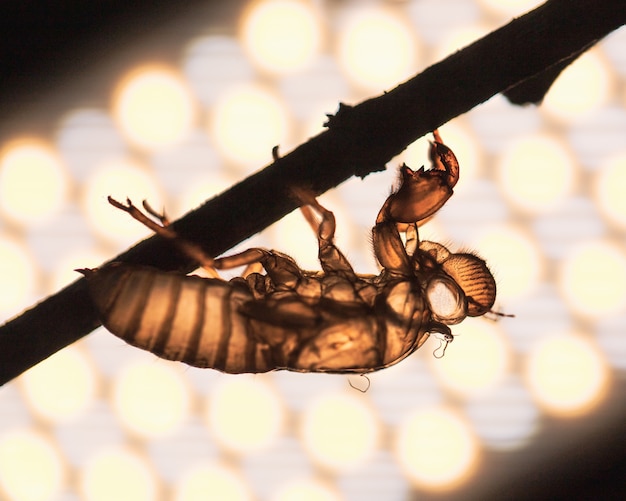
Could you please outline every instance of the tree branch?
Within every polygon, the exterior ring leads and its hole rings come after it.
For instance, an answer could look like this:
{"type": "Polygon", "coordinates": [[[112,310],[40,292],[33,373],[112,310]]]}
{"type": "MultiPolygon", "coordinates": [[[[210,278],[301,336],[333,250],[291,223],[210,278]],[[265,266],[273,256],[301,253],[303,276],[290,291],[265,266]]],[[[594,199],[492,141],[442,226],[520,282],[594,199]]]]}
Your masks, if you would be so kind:
{"type": "MultiPolygon", "coordinates": [[[[342,106],[336,116],[329,119],[329,130],[313,138],[287,155],[186,215],[172,225],[179,234],[200,244],[212,255],[218,255],[278,220],[296,208],[297,204],[289,195],[292,186],[303,186],[319,195],[354,175],[363,176],[385,168],[385,164],[413,141],[490,98],[541,73],[580,52],[626,22],[626,3],[622,0],[552,0],[497,30],[385,94],[352,107],[342,106]]],[[[85,279],[80,279],[17,317],[0,328],[0,385],[5,383],[25,370],[88,333],[99,325],[95,311],[88,297],[85,279]]],[[[194,268],[194,264],[180,254],[166,241],[153,236],[112,260],[150,265],[165,270],[176,269],[187,272],[194,268]]]]}

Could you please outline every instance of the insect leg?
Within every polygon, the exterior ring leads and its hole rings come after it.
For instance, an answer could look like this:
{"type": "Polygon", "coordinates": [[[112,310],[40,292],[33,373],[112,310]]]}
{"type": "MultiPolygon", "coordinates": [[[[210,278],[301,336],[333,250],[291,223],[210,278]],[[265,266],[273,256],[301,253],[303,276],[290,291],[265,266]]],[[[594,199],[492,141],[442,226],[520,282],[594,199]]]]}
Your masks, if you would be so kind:
{"type": "Polygon", "coordinates": [[[193,259],[215,277],[217,277],[213,258],[204,252],[200,246],[181,237],[173,230],[169,227],[169,222],[165,214],[159,214],[150,207],[148,203],[144,201],[143,206],[148,213],[160,221],[158,223],[151,219],[137,208],[128,197],[125,205],[109,196],[108,200],[111,205],[127,213],[132,217],[149,228],[162,237],[172,241],[179,249],[183,253],[193,259]]]}
{"type": "Polygon", "coordinates": [[[312,194],[303,190],[294,190],[294,194],[304,204],[301,208],[302,213],[307,221],[316,233],[318,239],[319,251],[318,255],[322,268],[326,273],[333,272],[352,277],[355,275],[352,267],[347,259],[334,243],[334,237],[336,225],[334,214],[320,204],[312,194]],[[317,221],[316,214],[321,217],[321,221],[317,221]]]}

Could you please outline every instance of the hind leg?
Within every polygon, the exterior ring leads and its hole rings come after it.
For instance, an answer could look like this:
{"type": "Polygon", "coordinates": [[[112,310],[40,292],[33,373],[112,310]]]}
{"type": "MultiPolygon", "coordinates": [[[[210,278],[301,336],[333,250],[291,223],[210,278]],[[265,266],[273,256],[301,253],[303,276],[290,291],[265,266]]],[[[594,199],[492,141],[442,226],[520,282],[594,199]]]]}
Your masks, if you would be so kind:
{"type": "Polygon", "coordinates": [[[294,190],[295,196],[304,204],[301,208],[303,215],[317,235],[319,250],[318,256],[323,270],[328,273],[332,272],[351,277],[355,275],[352,267],[349,262],[343,254],[336,246],[334,242],[334,237],[336,225],[334,214],[330,211],[322,206],[312,194],[302,190],[294,190]]]}

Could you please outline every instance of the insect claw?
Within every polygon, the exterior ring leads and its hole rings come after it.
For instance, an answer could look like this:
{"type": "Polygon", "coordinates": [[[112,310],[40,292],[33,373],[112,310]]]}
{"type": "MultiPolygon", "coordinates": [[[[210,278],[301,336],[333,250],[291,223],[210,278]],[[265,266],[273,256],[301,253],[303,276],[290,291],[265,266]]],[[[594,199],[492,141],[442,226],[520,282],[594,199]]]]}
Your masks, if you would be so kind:
{"type": "Polygon", "coordinates": [[[127,202],[129,205],[128,207],[116,200],[112,197],[108,195],[107,199],[110,204],[115,207],[126,212],[130,211],[129,210],[129,206],[132,205],[129,199],[127,197],[127,202]]]}
{"type": "Polygon", "coordinates": [[[160,213],[153,209],[149,204],[147,200],[143,200],[142,204],[145,210],[151,215],[160,221],[163,226],[165,227],[169,225],[169,221],[164,210],[160,213]]]}
{"type": "Polygon", "coordinates": [[[274,161],[275,162],[281,159],[279,152],[279,145],[275,145],[272,149],[272,157],[274,161]]]}

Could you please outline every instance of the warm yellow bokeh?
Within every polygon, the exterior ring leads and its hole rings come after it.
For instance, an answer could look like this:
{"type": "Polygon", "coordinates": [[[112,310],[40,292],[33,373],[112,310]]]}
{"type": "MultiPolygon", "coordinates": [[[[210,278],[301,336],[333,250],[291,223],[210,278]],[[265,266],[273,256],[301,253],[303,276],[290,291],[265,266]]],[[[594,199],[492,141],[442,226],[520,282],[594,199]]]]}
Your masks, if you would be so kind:
{"type": "Polygon", "coordinates": [[[559,271],[559,280],[560,292],[572,310],[576,313],[596,318],[623,312],[626,305],[626,253],[615,244],[607,241],[597,240],[582,243],[572,249],[562,262],[559,271]]]}
{"type": "Polygon", "coordinates": [[[564,122],[575,120],[594,109],[598,108],[608,100],[612,92],[614,84],[610,69],[598,49],[591,49],[579,57],[562,72],[547,93],[540,109],[552,117],[564,122]]]}
{"type": "Polygon", "coordinates": [[[195,112],[191,95],[183,78],[171,69],[157,66],[145,66],[134,71],[120,82],[113,98],[113,115],[124,136],[133,144],[141,149],[152,150],[166,148],[176,144],[187,134],[193,124],[195,112]]]}
{"type": "Polygon", "coordinates": [[[188,415],[190,403],[190,390],[177,367],[172,364],[152,362],[140,362],[128,367],[117,377],[113,389],[113,402],[114,408],[123,425],[133,433],[141,437],[148,438],[158,437],[171,434],[181,426],[188,415]]]}
{"type": "Polygon", "coordinates": [[[96,388],[96,377],[93,366],[83,351],[73,344],[44,360],[21,376],[20,381],[27,401],[36,414],[53,422],[62,422],[70,420],[80,415],[93,400],[96,388]]]}
{"type": "Polygon", "coordinates": [[[111,243],[121,245],[128,245],[152,233],[128,214],[110,205],[107,201],[107,197],[111,196],[124,204],[129,197],[139,208],[143,200],[147,200],[155,210],[163,210],[163,197],[159,187],[154,177],[147,168],[137,162],[125,159],[112,159],[98,166],[87,181],[82,197],[83,206],[88,222],[96,235],[111,243]]]}
{"type": "Polygon", "coordinates": [[[339,494],[333,489],[321,482],[307,479],[299,479],[297,480],[289,480],[279,488],[277,492],[270,498],[270,501],[341,501],[339,494]]]}
{"type": "Polygon", "coordinates": [[[0,438],[0,494],[7,496],[1,498],[11,501],[51,501],[59,496],[65,481],[65,471],[60,454],[47,438],[36,432],[28,430],[18,430],[6,432],[0,438]]]}
{"type": "Polygon", "coordinates": [[[218,442],[230,451],[242,454],[258,451],[267,447],[272,444],[282,430],[284,418],[283,414],[284,410],[275,389],[263,381],[242,376],[220,380],[213,390],[208,406],[206,416],[206,423],[208,428],[214,435],[218,442]]]}
{"type": "Polygon", "coordinates": [[[36,282],[36,272],[35,263],[29,251],[20,243],[12,238],[0,236],[0,275],[2,282],[2,286],[0,289],[0,315],[5,316],[17,313],[20,307],[24,307],[29,299],[34,290],[36,282]]]}
{"type": "Polygon", "coordinates": [[[342,471],[351,470],[359,466],[371,456],[378,445],[379,429],[377,421],[371,408],[360,398],[345,393],[324,395],[311,402],[304,413],[301,425],[301,434],[303,445],[316,462],[323,466],[332,470],[342,471]]]}
{"type": "Polygon", "coordinates": [[[600,209],[603,215],[612,223],[618,225],[621,229],[626,229],[626,196],[624,196],[624,190],[626,186],[626,152],[612,158],[599,168],[595,178],[594,189],[594,199],[596,204],[600,209]]]}
{"type": "Polygon", "coordinates": [[[466,25],[461,28],[451,31],[440,44],[436,47],[432,57],[432,62],[437,63],[446,58],[455,52],[473,43],[490,33],[491,29],[489,25],[485,24],[480,24],[476,25],[466,25]]]}
{"type": "Polygon", "coordinates": [[[480,0],[479,3],[494,13],[509,17],[512,16],[519,16],[533,9],[544,2],[543,0],[480,0]]]}
{"type": "Polygon", "coordinates": [[[606,362],[595,344],[581,336],[568,334],[545,337],[534,347],[529,355],[525,369],[525,377],[535,399],[542,408],[549,413],[561,416],[576,416],[589,411],[605,397],[609,380],[609,372],[606,362]]]}
{"type": "Polygon", "coordinates": [[[416,69],[418,48],[418,43],[409,25],[400,17],[385,9],[369,9],[352,11],[346,14],[345,25],[341,26],[338,39],[337,56],[341,67],[351,82],[366,91],[377,92],[393,87],[412,76],[416,69]]]}
{"type": "Polygon", "coordinates": [[[575,169],[574,160],[565,146],[551,136],[543,135],[535,135],[522,138],[510,145],[500,159],[498,166],[498,178],[499,184],[505,195],[516,207],[532,214],[544,212],[554,208],[572,192],[575,182],[575,169]]]}
{"type": "Polygon", "coordinates": [[[254,85],[243,85],[231,89],[223,94],[212,111],[209,126],[209,131],[220,153],[228,160],[239,166],[246,168],[259,168],[272,161],[271,151],[274,146],[284,144],[288,136],[289,121],[283,103],[271,92],[262,87],[254,85]]]}
{"type": "Polygon", "coordinates": [[[252,501],[253,497],[240,474],[234,469],[220,464],[206,463],[188,469],[175,487],[175,501],[205,501],[211,499],[229,501],[252,501]]]}
{"type": "Polygon", "coordinates": [[[395,452],[401,468],[409,479],[419,487],[431,490],[442,490],[455,488],[469,478],[477,467],[479,448],[475,437],[466,423],[457,414],[446,408],[435,407],[433,408],[422,408],[407,415],[397,431],[395,439],[395,452]]]}
{"type": "Polygon", "coordinates": [[[534,241],[531,236],[521,229],[512,225],[497,225],[489,228],[479,233],[473,243],[472,248],[477,249],[481,257],[486,260],[496,280],[497,286],[497,301],[503,303],[507,301],[524,297],[531,293],[542,277],[544,264],[534,241]]]}
{"type": "Polygon", "coordinates": [[[144,457],[127,448],[113,447],[98,451],[83,465],[80,474],[80,492],[84,501],[156,501],[158,497],[157,477],[144,457]]]}
{"type": "Polygon", "coordinates": [[[485,392],[496,385],[503,379],[510,367],[510,351],[504,334],[498,325],[481,318],[467,318],[459,325],[451,327],[455,336],[453,342],[446,347],[445,355],[441,358],[429,357],[430,366],[438,378],[446,388],[462,396],[469,397],[485,392]]]}
{"type": "Polygon", "coordinates": [[[298,71],[307,65],[318,52],[321,42],[321,36],[319,22],[310,4],[295,0],[262,0],[251,4],[244,14],[241,27],[241,41],[251,60],[262,69],[272,73],[282,74],[298,71]]]}
{"type": "Polygon", "coordinates": [[[7,144],[0,152],[0,213],[9,220],[19,225],[28,226],[35,224],[39,224],[48,220],[58,212],[66,201],[68,189],[68,177],[61,159],[56,151],[41,141],[33,139],[22,139],[7,144]]]}
{"type": "Polygon", "coordinates": [[[87,268],[95,268],[111,258],[111,256],[97,248],[91,248],[87,249],[73,249],[69,251],[56,262],[55,268],[46,283],[47,289],[50,293],[54,293],[82,277],[82,275],[75,271],[76,269],[87,268]]]}

